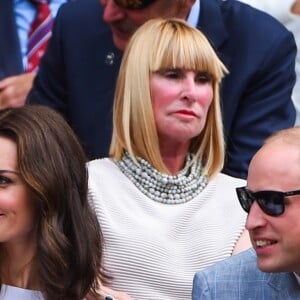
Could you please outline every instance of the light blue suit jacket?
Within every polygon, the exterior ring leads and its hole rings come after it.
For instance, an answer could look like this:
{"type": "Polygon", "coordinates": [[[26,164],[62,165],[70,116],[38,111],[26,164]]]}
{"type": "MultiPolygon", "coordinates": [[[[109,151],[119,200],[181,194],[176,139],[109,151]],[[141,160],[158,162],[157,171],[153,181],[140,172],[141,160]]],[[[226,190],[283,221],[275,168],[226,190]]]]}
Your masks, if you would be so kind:
{"type": "Polygon", "coordinates": [[[194,277],[192,297],[193,300],[214,300],[278,300],[287,300],[300,299],[300,286],[293,273],[266,273],[259,270],[256,263],[256,255],[254,250],[250,249],[228,259],[222,261],[210,267],[196,273],[194,277]]]}

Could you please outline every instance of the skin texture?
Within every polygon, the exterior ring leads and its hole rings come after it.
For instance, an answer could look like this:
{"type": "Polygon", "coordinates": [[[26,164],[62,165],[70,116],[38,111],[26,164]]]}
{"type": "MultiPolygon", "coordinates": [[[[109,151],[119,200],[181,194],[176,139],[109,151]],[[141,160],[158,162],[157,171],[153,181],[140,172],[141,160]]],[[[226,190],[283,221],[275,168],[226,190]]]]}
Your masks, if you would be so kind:
{"type": "Polygon", "coordinates": [[[183,161],[189,147],[192,138],[200,134],[205,125],[208,110],[213,98],[213,91],[210,77],[205,74],[179,68],[177,69],[167,70],[157,73],[152,74],[150,81],[150,86],[153,106],[154,116],[159,137],[161,152],[164,157],[176,156],[173,151],[182,153],[182,160],[171,164],[165,159],[168,169],[174,174],[178,172],[182,167],[183,161]]]}
{"type": "MultiPolygon", "coordinates": [[[[300,224],[299,220],[300,208],[300,196],[294,196],[285,198],[285,211],[282,215],[275,217],[267,215],[261,210],[256,202],[253,203],[246,222],[246,227],[249,231],[252,243],[257,253],[258,266],[262,271],[271,272],[279,272],[284,271],[300,273],[300,254],[299,250],[300,246],[300,224]]],[[[279,140],[267,144],[260,150],[256,154],[250,164],[248,178],[248,188],[254,192],[265,190],[290,191],[300,189],[300,170],[299,165],[300,159],[299,150],[299,146],[287,144],[279,140]]]]}
{"type": "Polygon", "coordinates": [[[125,9],[115,4],[114,0],[100,0],[100,3],[103,5],[104,9],[103,17],[104,21],[108,23],[112,31],[114,44],[121,50],[125,50],[124,49],[129,39],[134,32],[137,28],[148,20],[153,18],[160,17],[176,17],[184,19],[186,18],[190,9],[195,1],[195,0],[176,1],[172,0],[163,0],[157,1],[145,8],[144,9],[134,10],[125,9]],[[171,1],[172,5],[169,5],[171,1]]]}

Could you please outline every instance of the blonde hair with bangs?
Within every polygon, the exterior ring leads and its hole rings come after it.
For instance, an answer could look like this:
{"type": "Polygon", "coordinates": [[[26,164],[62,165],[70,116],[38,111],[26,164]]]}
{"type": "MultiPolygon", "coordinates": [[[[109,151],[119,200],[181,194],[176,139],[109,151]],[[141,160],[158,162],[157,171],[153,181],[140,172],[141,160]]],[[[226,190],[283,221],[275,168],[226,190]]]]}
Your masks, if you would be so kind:
{"type": "Polygon", "coordinates": [[[138,156],[146,160],[160,172],[169,173],[162,159],[159,146],[159,141],[152,106],[150,87],[150,78],[152,73],[173,68],[182,68],[199,72],[205,72],[212,78],[213,100],[208,112],[206,123],[200,135],[192,139],[189,151],[195,154],[195,159],[201,159],[205,170],[209,178],[221,170],[224,162],[224,143],[219,94],[219,84],[223,76],[228,71],[217,56],[207,39],[199,30],[188,25],[184,20],[173,18],[171,19],[153,19],[143,24],[133,35],[127,46],[123,57],[117,82],[114,102],[113,131],[112,141],[110,149],[110,156],[118,160],[122,158],[124,150],[128,151],[133,160],[137,163],[135,157],[138,156]]]}

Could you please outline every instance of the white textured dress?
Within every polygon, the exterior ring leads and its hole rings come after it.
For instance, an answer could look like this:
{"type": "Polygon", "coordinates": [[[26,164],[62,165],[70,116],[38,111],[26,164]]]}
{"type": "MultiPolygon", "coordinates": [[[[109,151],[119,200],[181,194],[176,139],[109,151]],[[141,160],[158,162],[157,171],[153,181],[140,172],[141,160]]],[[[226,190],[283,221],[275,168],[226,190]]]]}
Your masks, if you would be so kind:
{"type": "Polygon", "coordinates": [[[90,200],[101,226],[104,237],[104,264],[106,269],[113,278],[111,285],[113,289],[125,291],[135,299],[172,300],[191,299],[192,281],[195,272],[231,255],[235,245],[244,228],[246,216],[239,204],[235,191],[235,187],[245,185],[245,181],[222,174],[217,175],[198,196],[188,202],[180,204],[163,204],[152,200],[147,197],[125,176],[111,159],[106,158],[88,162],[90,200]]]}

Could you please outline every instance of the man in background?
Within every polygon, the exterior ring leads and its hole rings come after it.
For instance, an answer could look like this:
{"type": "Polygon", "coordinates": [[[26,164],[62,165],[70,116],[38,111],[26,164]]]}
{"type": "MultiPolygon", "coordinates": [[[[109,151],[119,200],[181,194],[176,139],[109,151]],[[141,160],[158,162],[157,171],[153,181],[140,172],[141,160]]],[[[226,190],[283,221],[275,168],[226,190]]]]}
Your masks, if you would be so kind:
{"type": "Polygon", "coordinates": [[[205,33],[229,71],[222,83],[221,92],[226,148],[226,160],[223,172],[233,176],[246,178],[249,161],[267,136],[277,130],[292,126],[295,120],[295,112],[291,99],[291,95],[295,79],[294,67],[296,51],[295,39],[281,24],[266,14],[237,1],[203,0],[103,0],[80,0],[64,5],[61,9],[56,19],[52,38],[29,97],[29,103],[37,103],[50,106],[62,113],[78,135],[82,142],[90,159],[107,156],[111,138],[113,97],[115,84],[123,51],[130,37],[139,26],[149,19],[157,17],[176,17],[184,19],[205,33]]]}

